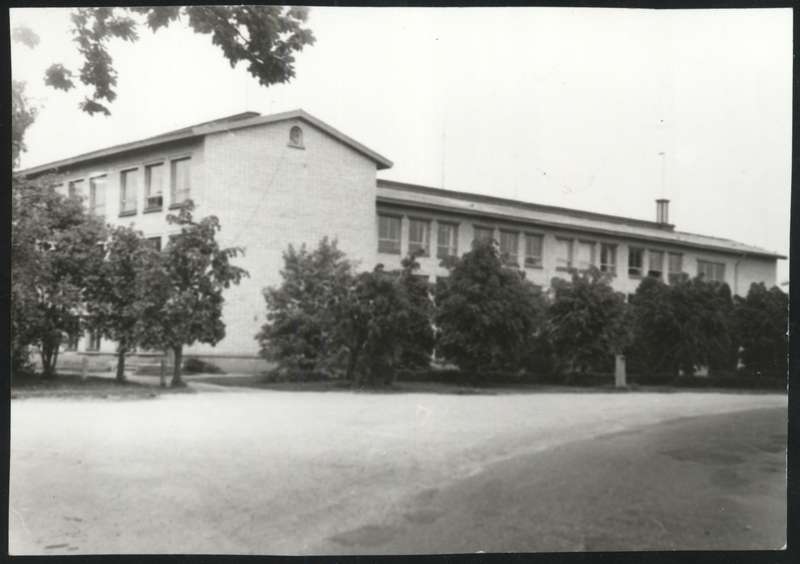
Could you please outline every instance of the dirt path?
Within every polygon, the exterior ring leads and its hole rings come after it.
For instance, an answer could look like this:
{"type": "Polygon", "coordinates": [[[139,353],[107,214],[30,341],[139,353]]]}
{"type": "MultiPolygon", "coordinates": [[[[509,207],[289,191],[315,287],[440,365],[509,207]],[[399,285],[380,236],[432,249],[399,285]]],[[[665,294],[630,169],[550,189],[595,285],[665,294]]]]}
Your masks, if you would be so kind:
{"type": "Polygon", "coordinates": [[[171,395],[145,401],[62,400],[28,399],[11,402],[10,548],[13,554],[179,553],[306,554],[334,536],[392,518],[403,500],[484,472],[490,465],[558,445],[680,417],[751,410],[755,408],[786,408],[786,395],[709,394],[705,393],[651,394],[634,393],[455,396],[440,394],[392,394],[273,392],[242,389],[236,392],[171,395]]]}

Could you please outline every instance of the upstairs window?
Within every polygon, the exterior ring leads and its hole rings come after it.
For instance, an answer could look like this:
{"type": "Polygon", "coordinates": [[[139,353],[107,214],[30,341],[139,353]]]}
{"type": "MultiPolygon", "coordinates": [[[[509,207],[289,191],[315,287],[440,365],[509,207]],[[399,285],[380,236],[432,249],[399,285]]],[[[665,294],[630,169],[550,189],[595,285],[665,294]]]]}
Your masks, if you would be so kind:
{"type": "Polygon", "coordinates": [[[474,241],[490,241],[494,239],[494,229],[488,227],[474,226],[474,241]]]}
{"type": "Polygon", "coordinates": [[[70,181],[68,184],[68,197],[82,197],[84,193],[84,182],[83,178],[78,180],[70,181]]]}
{"type": "Polygon", "coordinates": [[[682,254],[678,253],[668,253],[668,278],[670,285],[678,282],[685,278],[683,271],[682,260],[682,254]]]}
{"type": "Polygon", "coordinates": [[[410,219],[409,224],[409,252],[413,252],[419,250],[423,252],[422,256],[429,256],[430,230],[430,221],[421,219],[410,219]]]}
{"type": "Polygon", "coordinates": [[[163,203],[163,190],[164,168],[163,163],[156,163],[145,167],[145,211],[158,211],[162,209],[163,203]]]}
{"type": "Polygon", "coordinates": [[[138,182],[139,169],[124,170],[120,174],[120,215],[131,214],[135,214],[137,210],[138,182]]]}
{"type": "Polygon", "coordinates": [[[395,216],[379,215],[378,220],[378,252],[383,253],[396,254],[400,254],[401,250],[401,218],[395,216]]]}
{"type": "Polygon", "coordinates": [[[437,257],[441,259],[457,256],[458,248],[457,242],[458,230],[458,225],[439,222],[438,227],[437,252],[437,257]]]}
{"type": "Polygon", "coordinates": [[[644,253],[644,249],[631,247],[629,248],[628,267],[628,273],[630,277],[640,277],[643,275],[644,253]]]}
{"type": "Polygon", "coordinates": [[[723,263],[714,262],[703,260],[698,260],[698,276],[707,281],[724,282],[725,276],[725,264],[723,263]]]}
{"type": "Polygon", "coordinates": [[[173,206],[183,204],[190,196],[190,158],[184,158],[171,161],[171,201],[173,206]]]}
{"type": "Polygon", "coordinates": [[[664,255],[663,251],[651,250],[649,252],[649,265],[648,276],[649,276],[661,279],[663,275],[663,269],[664,255]]]}
{"type": "Polygon", "coordinates": [[[590,241],[578,241],[577,250],[575,260],[577,269],[586,270],[593,266],[595,261],[594,254],[595,256],[595,243],[590,241]]]}
{"type": "Polygon", "coordinates": [[[557,270],[566,270],[573,267],[573,245],[574,243],[572,239],[562,238],[556,238],[556,265],[557,270]]]}
{"type": "Polygon", "coordinates": [[[540,268],[543,266],[543,236],[538,234],[525,234],[525,267],[540,268]]]}
{"type": "Polygon", "coordinates": [[[512,266],[518,266],[518,251],[519,235],[517,232],[500,230],[500,247],[501,259],[504,264],[512,266]]]}
{"type": "Polygon", "coordinates": [[[107,176],[103,175],[90,179],[89,212],[97,217],[105,217],[106,185],[107,176]]]}
{"type": "Polygon", "coordinates": [[[600,270],[605,273],[613,275],[616,275],[616,252],[617,248],[616,245],[606,243],[602,243],[600,249],[600,270]]]}

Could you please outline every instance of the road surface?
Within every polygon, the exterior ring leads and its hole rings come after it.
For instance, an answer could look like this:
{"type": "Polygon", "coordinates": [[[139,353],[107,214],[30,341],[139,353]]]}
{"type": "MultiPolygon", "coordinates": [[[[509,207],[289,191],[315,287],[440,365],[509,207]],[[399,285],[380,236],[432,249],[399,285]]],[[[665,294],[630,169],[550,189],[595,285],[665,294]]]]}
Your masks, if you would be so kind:
{"type": "Polygon", "coordinates": [[[30,398],[11,401],[10,553],[14,554],[183,553],[272,554],[340,554],[727,548],[777,548],[784,544],[787,396],[778,394],[659,393],[548,393],[467,395],[288,392],[237,389],[229,392],[202,392],[138,400],[30,398]]]}

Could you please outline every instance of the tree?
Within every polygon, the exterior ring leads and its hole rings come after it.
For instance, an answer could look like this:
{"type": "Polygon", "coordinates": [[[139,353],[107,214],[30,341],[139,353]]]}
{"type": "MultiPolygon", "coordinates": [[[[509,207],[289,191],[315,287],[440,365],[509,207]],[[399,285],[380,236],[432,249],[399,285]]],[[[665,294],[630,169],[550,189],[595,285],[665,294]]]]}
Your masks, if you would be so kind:
{"type": "Polygon", "coordinates": [[[735,301],[735,323],[737,340],[741,347],[741,359],[745,367],[753,373],[784,377],[788,372],[788,295],[775,285],[769,289],[762,283],[753,283],[745,298],[737,297],[735,301]]]}
{"type": "Polygon", "coordinates": [[[17,354],[14,363],[16,369],[23,362],[26,348],[31,345],[39,345],[44,377],[54,377],[59,348],[65,337],[78,334],[82,329],[87,280],[98,271],[103,260],[103,245],[106,235],[105,227],[99,219],[86,213],[79,198],[66,198],[57,193],[45,177],[32,181],[13,178],[12,183],[12,236],[11,255],[12,263],[11,292],[12,348],[17,354]]]}
{"type": "MultiPolygon", "coordinates": [[[[145,26],[154,32],[184,18],[195,33],[211,35],[212,42],[220,48],[233,68],[240,62],[246,62],[248,72],[264,86],[287,82],[295,76],[295,54],[315,42],[314,34],[304,25],[308,17],[308,7],[263,5],[211,6],[192,6],[118,7],[96,7],[76,8],[71,15],[71,31],[84,64],[77,70],[69,69],[59,62],[51,65],[45,73],[45,84],[65,91],[74,88],[76,79],[93,90],[79,105],[80,109],[90,114],[110,114],[106,103],[112,103],[116,97],[117,74],[108,47],[110,41],[116,39],[133,42],[139,39],[139,29],[145,26]]],[[[29,39],[26,29],[15,30],[20,40],[29,39]]]]}
{"type": "Polygon", "coordinates": [[[100,335],[118,342],[116,379],[120,382],[125,382],[125,355],[135,348],[146,328],[143,324],[143,315],[151,294],[145,282],[148,269],[158,268],[156,251],[146,244],[140,232],[128,227],[119,226],[112,229],[106,248],[106,257],[99,271],[88,280],[87,295],[87,313],[88,325],[100,335]]]}
{"type": "Polygon", "coordinates": [[[731,369],[735,364],[735,342],[733,338],[732,323],[733,304],[729,287],[723,283],[706,281],[698,277],[668,286],[660,281],[645,279],[638,288],[633,301],[634,321],[636,338],[633,347],[637,358],[646,360],[648,367],[652,370],[669,372],[675,375],[680,371],[691,375],[700,366],[707,366],[713,369],[731,369]]]}
{"type": "Polygon", "coordinates": [[[172,350],[174,357],[173,375],[171,385],[175,387],[184,385],[181,375],[183,347],[198,342],[214,345],[225,337],[225,326],[222,320],[223,292],[249,274],[243,269],[231,264],[231,260],[244,252],[238,247],[221,248],[215,236],[221,227],[217,216],[209,216],[195,222],[192,215],[193,204],[189,199],[176,215],[170,214],[166,217],[169,224],[180,226],[180,233],[172,236],[155,267],[144,269],[143,282],[149,296],[142,313],[142,321],[145,328],[140,343],[146,347],[172,350]]]}
{"type": "Polygon", "coordinates": [[[335,333],[334,306],[343,302],[353,283],[353,265],[337,247],[337,242],[324,237],[314,251],[309,251],[304,243],[298,250],[291,244],[283,254],[284,266],[280,273],[283,280],[280,286],[265,288],[263,292],[267,309],[267,321],[256,336],[261,348],[261,355],[268,360],[279,364],[280,370],[293,373],[328,372],[336,368],[341,361],[341,351],[335,333]]]}
{"type": "Polygon", "coordinates": [[[432,297],[432,285],[423,277],[416,274],[420,267],[417,257],[421,254],[419,250],[410,254],[401,261],[401,270],[392,272],[397,278],[397,283],[403,296],[405,314],[397,337],[400,350],[399,364],[405,367],[416,368],[429,366],[435,343],[435,338],[433,326],[434,308],[432,297]]]}
{"type": "Polygon", "coordinates": [[[627,335],[625,328],[625,302],[622,294],[613,290],[609,284],[607,276],[594,267],[582,272],[572,269],[570,281],[555,277],[552,282],[553,300],[548,309],[546,330],[561,369],[566,369],[570,375],[576,371],[581,374],[601,367],[610,360],[613,354],[623,352],[627,335]]]}
{"type": "Polygon", "coordinates": [[[480,376],[484,371],[518,367],[525,345],[538,326],[541,314],[541,298],[533,285],[525,279],[523,273],[503,266],[495,243],[491,241],[475,241],[471,251],[450,262],[450,276],[437,286],[435,324],[438,329],[437,349],[445,360],[452,362],[475,377],[480,376]]]}

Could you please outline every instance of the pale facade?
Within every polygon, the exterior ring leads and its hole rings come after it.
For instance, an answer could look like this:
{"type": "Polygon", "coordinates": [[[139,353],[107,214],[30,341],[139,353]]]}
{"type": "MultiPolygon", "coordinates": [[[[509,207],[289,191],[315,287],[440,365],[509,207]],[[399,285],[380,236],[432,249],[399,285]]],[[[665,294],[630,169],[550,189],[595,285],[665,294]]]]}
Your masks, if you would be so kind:
{"type": "MultiPolygon", "coordinates": [[[[111,224],[133,225],[155,244],[164,245],[176,228],[168,225],[165,217],[187,198],[194,200],[196,216],[217,215],[223,228],[219,235],[221,245],[242,247],[246,255],[236,260],[251,276],[226,292],[224,311],[226,338],[214,347],[200,344],[188,348],[184,355],[205,358],[231,371],[258,370],[264,366],[257,354],[255,335],[266,320],[262,288],[279,283],[283,252],[289,244],[315,246],[323,236],[337,239],[341,248],[365,270],[381,262],[388,268],[397,266],[413,246],[427,246],[428,256],[420,258],[421,274],[434,278],[447,275],[438,257],[467,252],[476,235],[496,238],[509,262],[518,264],[535,284],[548,287],[553,276],[567,276],[567,268],[592,264],[614,275],[611,282],[618,291],[632,294],[643,276],[660,274],[667,281],[680,272],[693,277],[700,272],[728,283],[734,293],[745,294],[753,281],[774,285],[777,254],[733,241],[679,232],[666,222],[666,203],[659,211],[659,221],[650,222],[411,185],[377,179],[377,171],[391,167],[391,161],[301,110],[266,116],[249,112],[21,171],[26,176],[54,173],[61,191],[83,193],[88,207],[111,224]]],[[[63,358],[89,354],[97,359],[110,358],[116,345],[85,336],[63,358]]]]}

